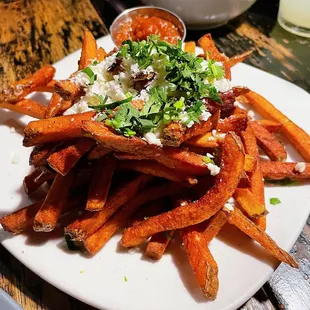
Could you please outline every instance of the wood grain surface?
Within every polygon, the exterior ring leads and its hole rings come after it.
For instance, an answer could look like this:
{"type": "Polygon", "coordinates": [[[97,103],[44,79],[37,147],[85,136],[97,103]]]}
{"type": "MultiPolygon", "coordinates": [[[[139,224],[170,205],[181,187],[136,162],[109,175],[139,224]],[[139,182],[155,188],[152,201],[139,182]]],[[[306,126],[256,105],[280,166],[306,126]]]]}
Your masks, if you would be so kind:
{"type": "MultiPolygon", "coordinates": [[[[44,64],[54,63],[80,47],[83,30],[87,27],[98,37],[107,33],[107,27],[117,14],[102,0],[63,0],[22,0],[18,1],[0,0],[0,88],[31,73],[44,64]]],[[[310,40],[298,37],[283,30],[276,22],[278,0],[259,0],[250,10],[235,20],[224,26],[211,32],[218,47],[229,56],[245,51],[250,48],[254,50],[253,55],[245,62],[286,79],[310,92],[310,40]]],[[[310,218],[292,250],[292,254],[299,263],[300,269],[296,271],[282,264],[273,275],[268,283],[247,302],[240,308],[244,310],[264,310],[285,309],[310,310],[310,218]]],[[[93,308],[69,296],[50,285],[25,267],[0,244],[0,287],[7,292],[26,310],[49,309],[88,310],[93,308]]],[[[202,31],[189,31],[187,40],[195,40],[201,36],[202,31]]],[[[131,3],[138,4],[138,1],[123,1],[127,4],[131,3]]]]}

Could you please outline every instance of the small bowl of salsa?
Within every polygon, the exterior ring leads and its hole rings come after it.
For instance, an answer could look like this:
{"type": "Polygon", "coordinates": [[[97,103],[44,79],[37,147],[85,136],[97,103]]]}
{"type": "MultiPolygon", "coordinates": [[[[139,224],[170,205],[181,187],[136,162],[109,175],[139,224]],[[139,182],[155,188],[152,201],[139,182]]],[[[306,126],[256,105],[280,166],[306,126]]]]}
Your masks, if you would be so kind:
{"type": "Polygon", "coordinates": [[[177,44],[178,40],[184,41],[186,34],[186,30],[185,25],[181,19],[175,14],[167,10],[161,8],[149,6],[149,7],[143,6],[145,7],[136,7],[124,11],[115,19],[110,28],[110,31],[114,44],[119,47],[124,40],[140,41],[145,40],[150,34],[159,35],[161,40],[163,40],[173,44],[177,44]]]}

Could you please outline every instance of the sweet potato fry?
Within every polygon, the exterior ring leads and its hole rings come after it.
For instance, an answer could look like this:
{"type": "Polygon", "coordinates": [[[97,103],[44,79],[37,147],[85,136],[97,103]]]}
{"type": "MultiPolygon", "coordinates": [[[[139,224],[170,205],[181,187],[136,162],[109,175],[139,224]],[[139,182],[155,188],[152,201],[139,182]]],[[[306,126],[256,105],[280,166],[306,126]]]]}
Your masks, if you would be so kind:
{"type": "Polygon", "coordinates": [[[260,114],[265,118],[278,122],[282,125],[281,131],[288,139],[306,161],[310,161],[310,136],[304,130],[299,127],[281,112],[277,109],[266,99],[255,92],[252,91],[244,95],[250,105],[260,114]]]}
{"type": "Polygon", "coordinates": [[[37,145],[33,150],[30,155],[29,161],[29,165],[34,165],[32,166],[37,167],[42,166],[47,164],[47,159],[50,155],[56,148],[59,144],[57,143],[46,143],[48,144],[37,145]]]}
{"type": "Polygon", "coordinates": [[[274,180],[280,180],[288,178],[292,180],[310,179],[310,164],[308,163],[302,163],[306,166],[303,172],[298,172],[296,169],[296,165],[299,163],[293,162],[261,162],[260,164],[263,176],[267,179],[274,180]]]}
{"type": "Polygon", "coordinates": [[[250,122],[250,124],[254,132],[257,142],[257,144],[271,160],[276,161],[282,161],[286,160],[287,156],[287,153],[282,143],[271,133],[257,122],[250,122]]]}
{"type": "Polygon", "coordinates": [[[251,218],[257,218],[267,214],[267,212],[265,206],[258,201],[250,190],[247,189],[237,188],[233,196],[236,200],[240,206],[243,211],[251,218]]]}
{"type": "Polygon", "coordinates": [[[105,206],[107,199],[115,168],[116,160],[113,155],[108,155],[97,160],[94,166],[92,177],[89,189],[87,203],[85,209],[89,211],[99,211],[105,206]]]}
{"type": "Polygon", "coordinates": [[[255,170],[257,162],[257,159],[250,155],[246,154],[245,157],[244,171],[249,172],[253,172],[255,170]]]}
{"type": "Polygon", "coordinates": [[[40,119],[44,118],[46,111],[46,107],[30,99],[21,99],[21,100],[13,104],[14,103],[9,103],[4,101],[0,103],[0,108],[8,109],[9,110],[25,115],[40,119]]]}
{"type": "Polygon", "coordinates": [[[149,144],[138,137],[127,138],[121,135],[118,135],[109,130],[110,129],[103,124],[95,121],[85,121],[83,124],[84,135],[93,138],[103,145],[111,149],[127,153],[131,153],[144,156],[148,159],[153,159],[166,166],[172,168],[189,175],[201,175],[208,174],[209,170],[203,161],[203,157],[197,154],[183,150],[179,148],[169,147],[162,148],[149,144]]]}
{"type": "Polygon", "coordinates": [[[221,142],[210,132],[207,133],[203,135],[194,137],[186,141],[186,144],[198,147],[209,148],[215,148],[219,147],[221,142]]]}
{"type": "Polygon", "coordinates": [[[99,62],[103,61],[107,56],[107,54],[105,50],[101,47],[99,47],[97,51],[97,53],[96,57],[99,62]]]}
{"type": "MultiPolygon", "coordinates": [[[[246,154],[247,154],[257,159],[256,169],[251,173],[248,174],[250,181],[250,190],[253,194],[257,201],[263,205],[265,205],[264,186],[263,177],[260,166],[258,149],[255,136],[251,126],[248,126],[246,130],[241,133],[242,140],[245,148],[246,154]]],[[[261,229],[266,230],[266,216],[263,216],[253,220],[261,229]]]]}
{"type": "Polygon", "coordinates": [[[227,60],[228,62],[228,57],[221,53],[219,51],[215,45],[214,40],[213,42],[211,34],[207,34],[198,40],[198,45],[203,49],[205,56],[211,59],[213,59],[217,61],[222,62],[225,70],[225,75],[227,79],[231,79],[231,76],[230,67],[226,65],[227,60]]]}
{"type": "Polygon", "coordinates": [[[49,180],[51,180],[54,178],[54,174],[50,171],[44,167],[40,167],[31,172],[30,174],[25,177],[23,183],[24,189],[27,195],[29,195],[36,191],[42,184],[49,180]]]}
{"type": "Polygon", "coordinates": [[[81,55],[79,62],[79,70],[85,69],[87,66],[91,64],[93,59],[94,60],[97,56],[97,46],[96,41],[94,37],[91,32],[87,29],[84,32],[81,55]]]}
{"type": "Polygon", "coordinates": [[[179,182],[187,180],[191,183],[197,183],[196,179],[189,176],[174,169],[171,169],[165,166],[154,161],[146,160],[132,160],[128,161],[120,161],[118,164],[118,168],[124,170],[132,170],[151,175],[164,178],[172,181],[179,182]]]}
{"type": "Polygon", "coordinates": [[[282,124],[275,121],[263,119],[262,120],[258,120],[255,122],[257,122],[267,130],[271,133],[276,133],[280,131],[282,127],[282,124]]]}
{"type": "Polygon", "coordinates": [[[285,251],[278,246],[275,241],[260,228],[256,226],[253,222],[244,216],[241,211],[236,208],[233,209],[233,211],[223,208],[223,212],[225,212],[228,216],[228,222],[234,225],[251,238],[257,242],[279,260],[288,264],[293,267],[297,268],[298,266],[294,259],[285,251]]]}
{"type": "Polygon", "coordinates": [[[19,101],[32,92],[36,90],[39,86],[44,86],[53,79],[55,72],[55,67],[48,65],[42,67],[32,75],[26,78],[14,83],[0,93],[0,102],[4,101],[10,103],[15,103],[19,101]]]}
{"type": "Polygon", "coordinates": [[[212,217],[210,219],[204,231],[203,232],[204,237],[207,243],[210,243],[215,237],[219,232],[223,226],[224,226],[227,221],[227,216],[222,212],[220,211],[217,213],[212,217]]]}
{"type": "Polygon", "coordinates": [[[184,51],[191,54],[195,54],[196,50],[196,45],[195,41],[187,41],[189,42],[184,42],[184,51]]]}
{"type": "Polygon", "coordinates": [[[84,90],[82,86],[77,84],[73,82],[69,79],[65,80],[59,80],[55,82],[54,87],[55,92],[61,96],[64,100],[69,100],[67,101],[75,102],[78,98],[84,94],[84,90]]]}
{"type": "Polygon", "coordinates": [[[218,273],[218,268],[217,264],[212,255],[208,247],[206,239],[204,238],[204,234],[200,232],[195,230],[195,227],[190,226],[181,230],[181,235],[183,243],[189,259],[190,264],[195,275],[197,281],[205,297],[209,300],[213,300],[216,298],[219,286],[218,273]]]}
{"type": "Polygon", "coordinates": [[[253,53],[253,50],[249,50],[241,54],[236,55],[230,58],[226,61],[226,65],[230,68],[231,68],[237,64],[244,61],[247,58],[253,53]]]}
{"type": "Polygon", "coordinates": [[[69,141],[63,144],[58,150],[54,152],[48,157],[47,161],[50,167],[58,173],[64,176],[69,173],[74,166],[75,166],[82,156],[88,152],[95,144],[95,140],[85,138],[81,138],[76,141],[69,141]]]}
{"type": "Polygon", "coordinates": [[[181,206],[162,214],[148,219],[139,225],[126,229],[123,234],[122,245],[126,247],[135,246],[143,242],[150,236],[158,232],[182,228],[202,222],[214,215],[226,202],[232,195],[240,180],[243,169],[244,161],[244,155],[241,142],[239,138],[232,132],[226,134],[221,160],[221,170],[215,181],[215,185],[203,196],[200,199],[189,204],[186,208],[181,206]]]}
{"type": "Polygon", "coordinates": [[[65,109],[65,110],[72,106],[72,102],[71,101],[67,101],[61,98],[59,94],[55,93],[53,93],[45,112],[45,118],[49,118],[54,117],[60,114],[63,110],[64,107],[65,109]]]}
{"type": "Polygon", "coordinates": [[[86,112],[80,114],[61,116],[48,119],[44,119],[37,121],[32,121],[25,127],[23,145],[26,146],[32,146],[40,144],[58,141],[68,140],[69,139],[83,137],[81,130],[82,125],[82,121],[91,119],[95,114],[95,112],[86,112]]]}
{"type": "Polygon", "coordinates": [[[100,144],[98,144],[92,149],[88,155],[88,159],[90,160],[97,159],[106,155],[112,152],[112,150],[103,146],[100,144]]]}
{"type": "Polygon", "coordinates": [[[49,191],[40,209],[36,215],[34,219],[33,226],[34,230],[39,232],[50,232],[55,228],[60,216],[65,208],[70,190],[74,180],[74,174],[75,173],[71,172],[64,177],[59,174],[57,174],[49,191]]]}
{"type": "Polygon", "coordinates": [[[171,183],[164,183],[164,184],[151,187],[140,192],[134,197],[130,200],[122,207],[100,228],[93,234],[84,241],[84,247],[88,253],[93,254],[97,253],[118,230],[122,228],[126,227],[128,221],[131,216],[142,206],[152,201],[168,196],[173,195],[185,188],[178,183],[171,183]]]}
{"type": "Polygon", "coordinates": [[[81,215],[78,219],[69,225],[65,229],[65,234],[66,238],[76,242],[80,242],[84,240],[90,236],[106,222],[118,209],[133,197],[135,196],[139,189],[143,188],[150,178],[144,175],[140,175],[116,190],[116,192],[112,194],[105,205],[103,209],[97,212],[91,212],[87,211],[81,215]]]}
{"type": "Polygon", "coordinates": [[[54,88],[55,80],[52,80],[45,85],[39,87],[35,89],[35,91],[40,92],[48,92],[52,93],[54,92],[54,88]]]}
{"type": "Polygon", "coordinates": [[[145,251],[145,255],[154,260],[157,260],[161,259],[175,233],[174,229],[173,231],[169,231],[161,232],[156,234],[151,237],[148,243],[145,251]]]}

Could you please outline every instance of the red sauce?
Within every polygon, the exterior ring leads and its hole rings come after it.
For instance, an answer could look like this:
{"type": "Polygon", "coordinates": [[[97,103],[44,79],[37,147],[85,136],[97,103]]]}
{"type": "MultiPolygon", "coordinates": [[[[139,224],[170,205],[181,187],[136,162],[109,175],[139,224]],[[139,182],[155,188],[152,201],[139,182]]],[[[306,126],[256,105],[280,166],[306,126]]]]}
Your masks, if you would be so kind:
{"type": "Polygon", "coordinates": [[[159,35],[161,40],[169,42],[173,44],[177,44],[178,39],[182,39],[176,26],[167,20],[156,17],[141,16],[137,16],[122,25],[119,31],[116,36],[116,41],[117,45],[121,45],[122,42],[126,40],[138,41],[145,40],[148,36],[152,34],[159,35]]]}

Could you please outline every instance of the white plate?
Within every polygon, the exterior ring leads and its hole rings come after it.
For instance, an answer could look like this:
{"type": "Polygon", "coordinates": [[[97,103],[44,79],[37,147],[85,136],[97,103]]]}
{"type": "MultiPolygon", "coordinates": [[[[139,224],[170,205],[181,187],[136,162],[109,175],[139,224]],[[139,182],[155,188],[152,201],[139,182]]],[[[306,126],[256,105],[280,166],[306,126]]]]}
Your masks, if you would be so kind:
{"type": "MultiPolygon", "coordinates": [[[[272,257],[248,238],[231,227],[227,227],[211,245],[211,250],[219,266],[220,287],[217,299],[211,303],[205,301],[196,283],[188,263],[184,250],[174,241],[168,251],[159,262],[148,261],[141,253],[129,254],[118,245],[119,235],[115,236],[95,257],[89,259],[77,252],[67,251],[64,241],[57,232],[51,235],[41,234],[34,238],[21,235],[12,237],[0,229],[0,241],[19,260],[44,279],[65,292],[83,301],[101,309],[133,310],[158,309],[187,309],[196,310],[235,309],[253,295],[264,283],[269,278],[277,263],[272,257]],[[124,281],[125,275],[128,281],[124,281]]],[[[30,119],[11,112],[0,111],[0,133],[1,141],[0,164],[0,191],[1,197],[0,216],[26,205],[28,200],[22,189],[22,178],[29,172],[28,159],[31,149],[22,147],[22,135],[11,132],[7,124],[13,120],[26,124],[30,119]],[[12,164],[12,151],[20,156],[20,164],[12,164]]],[[[310,184],[293,187],[266,187],[266,200],[269,211],[267,232],[284,248],[289,250],[300,233],[310,211],[310,184]],[[268,206],[269,197],[278,197],[282,203],[275,206],[268,206]]],[[[308,117],[310,110],[310,96],[303,90],[281,79],[247,65],[241,64],[233,68],[233,80],[235,84],[246,85],[265,96],[304,129],[310,133],[310,124],[308,117]]],[[[76,69],[79,52],[75,52],[56,64],[57,78],[65,78],[76,69]]],[[[108,50],[112,49],[112,43],[109,37],[104,37],[97,42],[108,50]]],[[[292,160],[301,160],[296,153],[290,152],[292,160]]],[[[38,94],[36,100],[41,99],[38,94]]]]}

